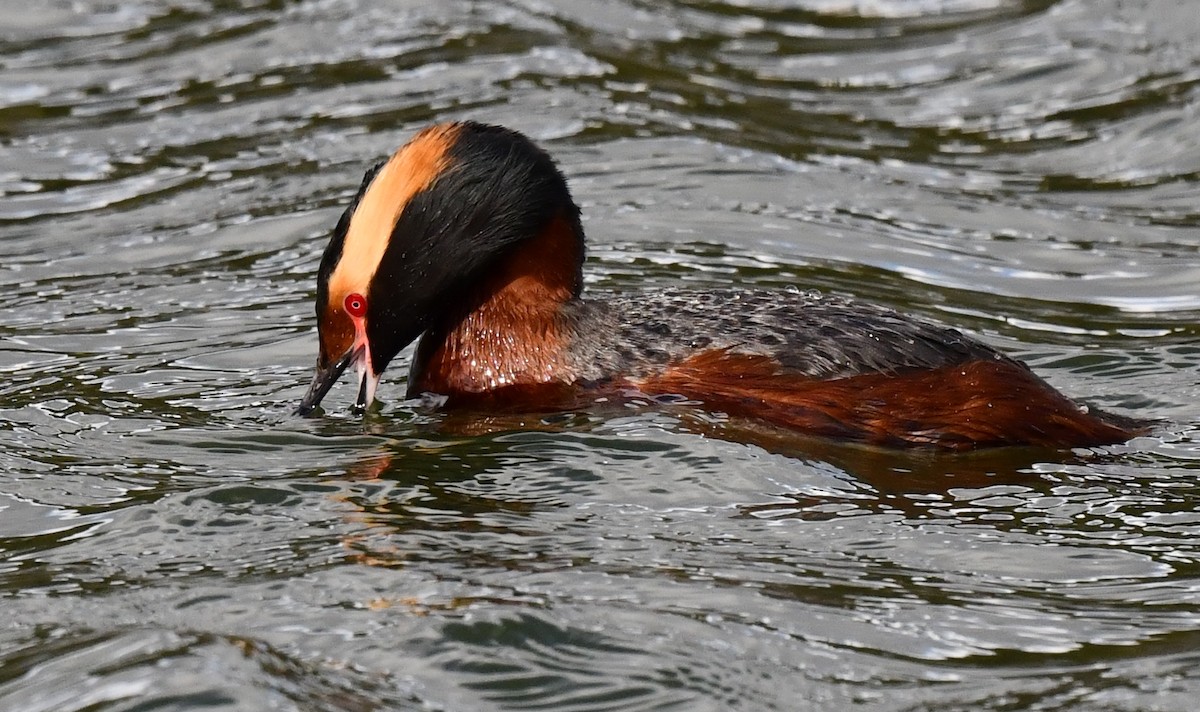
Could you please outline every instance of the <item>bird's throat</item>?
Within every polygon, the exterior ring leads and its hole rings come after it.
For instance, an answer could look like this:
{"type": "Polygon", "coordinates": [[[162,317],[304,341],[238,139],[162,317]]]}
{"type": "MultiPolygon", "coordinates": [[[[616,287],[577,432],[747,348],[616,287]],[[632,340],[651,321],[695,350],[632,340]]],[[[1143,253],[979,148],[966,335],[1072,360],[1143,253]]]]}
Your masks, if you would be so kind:
{"type": "Polygon", "coordinates": [[[429,392],[450,396],[475,395],[506,389],[572,381],[573,375],[566,355],[569,338],[568,325],[563,313],[564,305],[578,297],[581,286],[582,243],[565,220],[554,220],[542,234],[519,245],[494,268],[489,275],[450,306],[421,339],[415,355],[408,391],[410,398],[429,392]]]}

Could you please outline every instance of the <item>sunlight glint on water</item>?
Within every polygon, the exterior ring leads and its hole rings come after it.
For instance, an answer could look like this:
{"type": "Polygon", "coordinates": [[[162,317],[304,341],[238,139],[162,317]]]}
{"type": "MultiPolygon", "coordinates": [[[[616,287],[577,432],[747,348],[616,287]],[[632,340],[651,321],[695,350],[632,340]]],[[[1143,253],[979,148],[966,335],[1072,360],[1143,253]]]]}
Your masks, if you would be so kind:
{"type": "Polygon", "coordinates": [[[1200,142],[1194,129],[1198,21],[1187,3],[973,0],[957,2],[464,2],[396,4],[350,2],[77,4],[27,8],[0,26],[0,559],[0,596],[9,624],[0,636],[0,710],[287,709],[833,710],[1192,709],[1197,692],[1198,464],[1200,234],[1195,206],[1200,142]],[[291,417],[315,360],[314,272],[328,234],[366,167],[429,122],[465,118],[512,125],[548,147],[570,179],[590,236],[589,291],[674,287],[822,288],[953,324],[1029,362],[1046,380],[1092,405],[1158,421],[1152,433],[1121,446],[1071,453],[994,452],[954,458],[884,452],[784,437],[676,402],[565,414],[454,418],[402,399],[408,354],[387,370],[379,413],[353,417],[349,384],[333,390],[319,419],[291,417]]]}

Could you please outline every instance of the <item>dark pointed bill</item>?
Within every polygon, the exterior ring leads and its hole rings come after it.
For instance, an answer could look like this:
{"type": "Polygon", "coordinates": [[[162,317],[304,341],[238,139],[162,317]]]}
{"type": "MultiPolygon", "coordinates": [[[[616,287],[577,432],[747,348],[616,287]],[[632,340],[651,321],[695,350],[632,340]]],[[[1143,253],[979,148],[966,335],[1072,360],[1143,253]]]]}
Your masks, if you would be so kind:
{"type": "Polygon", "coordinates": [[[370,378],[364,373],[360,382],[360,386],[354,409],[355,413],[363,413],[370,404],[369,399],[370,398],[369,387],[370,378]]]}
{"type": "Polygon", "coordinates": [[[306,416],[314,410],[353,360],[354,352],[350,350],[338,361],[323,369],[318,367],[309,389],[301,401],[295,413],[300,416],[306,416]]]}

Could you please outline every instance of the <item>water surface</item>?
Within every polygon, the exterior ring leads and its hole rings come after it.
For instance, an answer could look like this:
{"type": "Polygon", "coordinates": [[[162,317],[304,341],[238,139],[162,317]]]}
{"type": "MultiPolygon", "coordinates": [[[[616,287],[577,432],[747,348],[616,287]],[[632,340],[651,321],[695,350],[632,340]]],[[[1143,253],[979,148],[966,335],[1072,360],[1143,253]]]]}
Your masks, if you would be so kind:
{"type": "Polygon", "coordinates": [[[0,30],[0,600],[0,710],[833,710],[1185,710],[1195,705],[1200,641],[1200,418],[1200,215],[1197,208],[1200,19],[1187,2],[949,0],[667,2],[153,2],[49,4],[10,15],[0,30]],[[548,416],[455,419],[402,400],[407,353],[388,371],[382,410],[363,421],[347,412],[352,386],[335,388],[320,419],[291,417],[314,363],[314,272],[329,231],[367,166],[429,122],[467,118],[505,124],[530,134],[557,156],[586,215],[589,290],[637,290],[656,286],[822,288],[950,323],[1029,361],[1050,383],[1097,406],[1159,422],[1152,434],[1120,446],[1064,453],[1010,451],[955,457],[892,453],[765,435],[682,405],[548,416]]]}

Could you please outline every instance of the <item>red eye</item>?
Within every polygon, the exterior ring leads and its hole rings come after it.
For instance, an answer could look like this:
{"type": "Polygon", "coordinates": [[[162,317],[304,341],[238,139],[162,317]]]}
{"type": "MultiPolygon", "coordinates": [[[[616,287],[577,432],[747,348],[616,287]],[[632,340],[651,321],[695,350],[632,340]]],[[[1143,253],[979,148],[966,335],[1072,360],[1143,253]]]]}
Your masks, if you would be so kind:
{"type": "Polygon", "coordinates": [[[355,318],[361,318],[366,314],[367,304],[365,297],[356,293],[352,293],[347,296],[344,301],[344,307],[346,312],[351,316],[355,318]]]}

